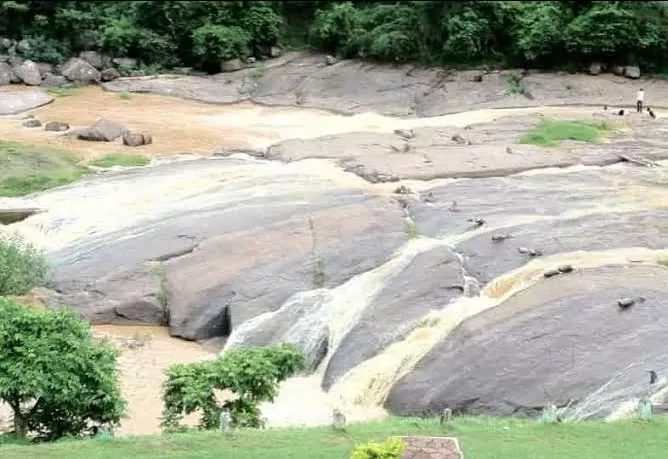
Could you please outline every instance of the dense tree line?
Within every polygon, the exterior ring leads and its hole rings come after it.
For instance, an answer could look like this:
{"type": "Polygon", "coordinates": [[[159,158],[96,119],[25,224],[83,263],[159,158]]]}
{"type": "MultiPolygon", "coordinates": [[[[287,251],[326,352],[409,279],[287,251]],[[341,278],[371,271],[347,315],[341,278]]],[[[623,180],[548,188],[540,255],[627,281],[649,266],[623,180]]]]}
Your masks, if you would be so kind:
{"type": "Polygon", "coordinates": [[[82,50],[98,50],[117,56],[138,58],[144,65],[160,67],[189,66],[215,71],[221,60],[268,55],[272,46],[310,47],[341,56],[393,62],[418,62],[431,65],[522,65],[540,67],[578,66],[594,60],[620,64],[638,64],[646,68],[659,68],[668,52],[668,25],[665,2],[633,1],[393,1],[350,2],[298,1],[103,1],[2,1],[0,5],[0,36],[24,41],[23,51],[30,59],[57,63],[82,50]]]}

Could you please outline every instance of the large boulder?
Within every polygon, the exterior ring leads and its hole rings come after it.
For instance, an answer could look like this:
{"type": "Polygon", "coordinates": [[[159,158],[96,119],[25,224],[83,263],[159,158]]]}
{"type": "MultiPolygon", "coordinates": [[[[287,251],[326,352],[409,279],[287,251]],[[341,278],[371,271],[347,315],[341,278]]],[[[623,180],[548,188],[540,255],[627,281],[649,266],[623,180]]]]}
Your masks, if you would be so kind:
{"type": "Polygon", "coordinates": [[[12,67],[8,64],[4,62],[0,62],[0,86],[5,85],[11,84],[14,77],[14,73],[12,67]]]}
{"type": "Polygon", "coordinates": [[[589,69],[589,73],[592,75],[598,75],[602,72],[603,68],[602,64],[599,62],[594,62],[590,65],[589,69]]]}
{"type": "Polygon", "coordinates": [[[60,67],[60,73],[69,80],[79,85],[86,85],[95,82],[100,82],[101,78],[100,72],[88,62],[80,58],[72,58],[60,67]]]}
{"type": "Polygon", "coordinates": [[[73,84],[65,77],[60,75],[47,74],[41,84],[42,87],[47,88],[55,88],[68,86],[73,84]]]}
{"type": "Polygon", "coordinates": [[[634,79],[638,79],[640,76],[640,70],[638,66],[627,66],[625,67],[624,68],[624,75],[628,78],[634,79]]]}
{"type": "Polygon", "coordinates": [[[497,306],[467,320],[429,352],[410,373],[397,382],[388,397],[386,407],[395,415],[438,414],[446,407],[468,413],[500,415],[538,415],[545,405],[572,406],[565,414],[578,419],[609,416],[625,403],[647,395],[650,369],[664,376],[668,370],[668,355],[664,350],[665,330],[668,325],[668,269],[656,266],[631,265],[605,267],[580,271],[543,280],[497,306]],[[624,297],[645,299],[627,309],[620,308],[617,302],[624,297]]]}
{"type": "Polygon", "coordinates": [[[94,51],[81,51],[78,58],[82,59],[98,70],[103,70],[111,65],[111,58],[98,52],[94,51]]]}
{"type": "Polygon", "coordinates": [[[240,70],[244,67],[240,59],[236,59],[229,60],[221,63],[221,72],[232,72],[240,70]]]}
{"type": "Polygon", "coordinates": [[[44,79],[46,76],[54,74],[55,70],[55,68],[53,64],[40,62],[36,64],[40,73],[41,77],[44,79]]]}
{"type": "Polygon", "coordinates": [[[113,68],[107,68],[101,72],[101,80],[104,82],[109,82],[121,77],[120,73],[117,69],[113,68]]]}
{"type": "Polygon", "coordinates": [[[21,91],[19,92],[3,92],[0,98],[0,115],[10,115],[17,114],[51,103],[55,99],[42,91],[21,91]]]}
{"type": "Polygon", "coordinates": [[[77,130],[74,134],[79,140],[96,141],[104,141],[111,142],[121,137],[129,131],[127,127],[119,123],[108,120],[100,119],[93,125],[87,128],[77,130]]]}
{"type": "Polygon", "coordinates": [[[34,61],[27,60],[19,64],[14,66],[13,70],[17,77],[25,84],[31,86],[36,86],[40,85],[42,81],[42,77],[38,66],[34,61]]]}

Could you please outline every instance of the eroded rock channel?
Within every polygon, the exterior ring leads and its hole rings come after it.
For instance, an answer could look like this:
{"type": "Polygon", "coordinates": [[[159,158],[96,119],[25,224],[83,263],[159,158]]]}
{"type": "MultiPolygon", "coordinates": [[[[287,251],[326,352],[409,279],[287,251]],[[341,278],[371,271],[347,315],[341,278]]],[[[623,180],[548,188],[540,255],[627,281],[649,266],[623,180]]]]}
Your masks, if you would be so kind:
{"type": "MultiPolygon", "coordinates": [[[[8,207],[42,210],[5,228],[22,233],[50,251],[56,289],[48,302],[69,304],[95,324],[168,325],[172,336],[196,341],[225,336],[228,347],[293,342],[308,354],[311,374],[287,382],[277,403],[264,408],[271,425],[327,422],[332,405],[341,405],[357,418],[379,414],[381,406],[397,414],[430,414],[447,407],[475,413],[535,415],[548,402],[564,407],[565,418],[612,417],[648,391],[660,400],[668,367],[661,348],[668,296],[665,287],[668,270],[659,264],[666,255],[668,179],[664,168],[667,121],[639,115],[618,117],[601,107],[619,101],[620,78],[534,74],[527,77],[533,100],[503,93],[503,74],[492,74],[475,84],[466,73],[450,76],[434,87],[435,72],[367,68],[355,63],[318,67],[312,57],[291,58],[250,82],[244,72],[209,78],[120,79],[106,86],[108,90],[155,93],[226,104],[246,101],[246,105],[219,107],[175,100],[174,104],[190,104],[179,123],[198,122],[193,151],[217,151],[218,156],[159,161],[148,167],[109,172],[27,198],[6,200],[8,207]],[[545,117],[605,121],[616,127],[600,144],[569,142],[550,148],[516,143],[545,117]],[[291,397],[302,397],[311,389],[315,407],[294,412],[291,397]],[[619,298],[644,298],[630,309],[618,308],[619,298]],[[623,156],[654,162],[654,168],[621,161],[623,156]],[[658,385],[647,387],[649,369],[663,375],[658,385]],[[302,108],[250,107],[247,100],[270,105],[297,105],[302,108]],[[234,120],[234,110],[255,115],[244,123],[234,120]],[[549,278],[543,273],[567,265],[572,268],[549,278]],[[346,112],[348,116],[319,112],[316,108],[346,112]],[[563,78],[576,81],[565,94],[563,78]],[[302,100],[292,100],[298,85],[302,100]],[[580,106],[545,107],[573,102],[580,106]]],[[[181,143],[163,143],[154,131],[154,144],[144,150],[156,154],[184,153],[181,143]]],[[[34,112],[66,114],[68,101],[63,97],[34,112]]],[[[7,116],[0,120],[1,131],[10,138],[20,117],[7,116]]],[[[33,141],[67,146],[69,139],[38,134],[33,141]]],[[[655,90],[658,107],[668,87],[642,82],[655,90]]],[[[167,99],[142,94],[143,102],[156,104],[167,99]]],[[[151,127],[148,113],[142,127],[151,127]]],[[[77,97],[106,97],[89,93],[77,97]]]]}

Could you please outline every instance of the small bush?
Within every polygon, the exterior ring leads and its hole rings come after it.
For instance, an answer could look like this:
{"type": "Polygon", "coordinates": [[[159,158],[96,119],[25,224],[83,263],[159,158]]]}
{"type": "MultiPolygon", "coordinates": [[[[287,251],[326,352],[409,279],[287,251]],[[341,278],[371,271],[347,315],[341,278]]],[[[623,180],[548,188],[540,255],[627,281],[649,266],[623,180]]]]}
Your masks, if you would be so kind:
{"type": "Polygon", "coordinates": [[[0,296],[15,295],[21,295],[26,293],[31,289],[45,284],[48,277],[49,267],[44,253],[15,235],[10,237],[0,237],[0,296]]]}
{"type": "Polygon", "coordinates": [[[350,459],[399,459],[404,451],[405,449],[405,443],[400,438],[392,437],[387,440],[384,444],[372,442],[356,446],[356,447],[352,454],[350,459]]]}
{"type": "Polygon", "coordinates": [[[507,79],[507,92],[510,94],[525,94],[526,89],[521,83],[520,77],[518,75],[513,73],[514,74],[509,75],[507,79]]]}

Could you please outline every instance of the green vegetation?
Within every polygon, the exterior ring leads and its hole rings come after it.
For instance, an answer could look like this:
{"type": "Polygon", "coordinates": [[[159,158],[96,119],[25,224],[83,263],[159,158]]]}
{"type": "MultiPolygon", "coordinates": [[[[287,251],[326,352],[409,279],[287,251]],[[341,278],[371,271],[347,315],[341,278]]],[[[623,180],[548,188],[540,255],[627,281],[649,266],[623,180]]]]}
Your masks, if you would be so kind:
{"type": "Polygon", "coordinates": [[[117,98],[120,100],[131,100],[132,98],[132,94],[127,92],[121,92],[117,94],[117,98]]]}
{"type": "Polygon", "coordinates": [[[73,87],[60,87],[56,88],[47,89],[47,93],[53,97],[67,97],[76,95],[80,92],[79,88],[73,87]]]}
{"type": "Polygon", "coordinates": [[[130,167],[141,166],[147,166],[150,162],[150,158],[141,155],[125,154],[107,154],[91,162],[90,164],[97,167],[108,168],[116,166],[130,167]]]}
{"type": "Polygon", "coordinates": [[[555,146],[564,140],[570,140],[591,143],[599,143],[602,133],[614,129],[610,123],[603,121],[599,122],[562,120],[543,120],[530,132],[520,137],[519,142],[525,144],[532,144],[549,147],[555,146]]]}
{"type": "Polygon", "coordinates": [[[403,440],[396,437],[386,439],[386,443],[371,442],[357,446],[351,455],[351,459],[399,459],[404,451],[406,446],[403,440]]]}
{"type": "Polygon", "coordinates": [[[405,220],[404,223],[404,231],[407,236],[411,239],[415,239],[415,238],[419,237],[420,234],[416,224],[411,220],[405,220]]]}
{"type": "Polygon", "coordinates": [[[49,267],[44,254],[32,245],[26,242],[17,235],[0,238],[0,296],[23,295],[32,288],[45,285],[48,278],[49,267]]]}
{"type": "Polygon", "coordinates": [[[31,309],[3,296],[0,301],[0,400],[11,407],[14,421],[14,435],[21,439],[33,434],[40,438],[53,440],[67,436],[88,435],[95,432],[97,426],[116,426],[124,412],[125,403],[121,397],[116,366],[117,353],[113,348],[93,342],[89,325],[73,311],[63,308],[53,311],[42,311],[31,309]]]}
{"type": "Polygon", "coordinates": [[[75,96],[81,92],[78,88],[71,88],[66,86],[61,88],[51,88],[46,91],[50,96],[55,97],[64,97],[75,96]]]}
{"type": "Polygon", "coordinates": [[[25,145],[16,142],[0,141],[0,196],[6,196],[11,197],[22,196],[71,183],[90,172],[87,168],[79,165],[77,157],[68,152],[56,149],[25,145]]]}
{"type": "Polygon", "coordinates": [[[170,367],[167,372],[163,390],[164,409],[163,414],[163,427],[168,430],[181,430],[180,422],[184,416],[196,412],[200,412],[200,428],[211,429],[218,427],[220,410],[227,409],[231,416],[231,425],[237,427],[262,427],[263,423],[258,406],[260,402],[272,402],[278,392],[279,383],[303,369],[305,364],[304,354],[292,345],[282,345],[274,347],[240,348],[230,350],[215,361],[208,361],[189,364],[177,364],[170,367]],[[236,399],[226,401],[220,406],[216,400],[214,390],[230,390],[236,395],[236,399]]]}
{"type": "Polygon", "coordinates": [[[159,289],[155,296],[156,301],[160,304],[163,309],[164,317],[165,324],[169,324],[169,310],[167,301],[166,284],[166,277],[165,270],[164,266],[162,262],[157,262],[154,264],[153,273],[157,278],[159,282],[159,289]]]}
{"type": "Polygon", "coordinates": [[[639,64],[648,72],[661,73],[668,54],[668,18],[666,2],[480,1],[443,2],[433,1],[369,2],[246,1],[229,2],[211,1],[186,1],[172,2],[138,1],[81,2],[59,1],[40,2],[0,1],[0,36],[25,41],[21,49],[24,57],[41,62],[59,63],[83,50],[95,50],[119,57],[131,57],[140,60],[134,69],[121,69],[124,74],[134,71],[149,73],[165,68],[192,67],[218,72],[222,59],[270,56],[272,45],[287,48],[309,47],[340,56],[391,62],[414,62],[432,65],[499,66],[521,66],[535,68],[583,68],[593,61],[621,65],[639,64]]]}
{"type": "Polygon", "coordinates": [[[510,74],[507,79],[507,92],[511,94],[525,94],[526,88],[522,85],[520,77],[516,74],[510,74]]]}
{"type": "Polygon", "coordinates": [[[314,275],[314,287],[317,289],[323,288],[325,284],[326,277],[325,276],[325,269],[324,260],[322,257],[318,257],[315,262],[314,275]]]}
{"type": "Polygon", "coordinates": [[[407,418],[364,424],[349,425],[344,432],[336,432],[329,427],[302,429],[293,429],[242,430],[227,434],[216,432],[192,432],[152,437],[131,437],[108,440],[67,441],[33,446],[0,446],[1,456],[13,459],[115,459],[121,457],[131,457],[137,459],[264,459],[270,457],[274,459],[344,459],[350,457],[355,445],[369,441],[383,441],[391,436],[412,435],[445,435],[457,437],[466,457],[478,459],[506,459],[525,458],[558,459],[569,457],[580,459],[664,459],[668,449],[667,418],[655,417],[651,422],[548,424],[508,419],[480,418],[458,418],[448,427],[441,427],[437,421],[407,418]]]}

